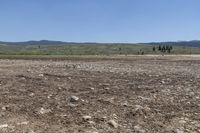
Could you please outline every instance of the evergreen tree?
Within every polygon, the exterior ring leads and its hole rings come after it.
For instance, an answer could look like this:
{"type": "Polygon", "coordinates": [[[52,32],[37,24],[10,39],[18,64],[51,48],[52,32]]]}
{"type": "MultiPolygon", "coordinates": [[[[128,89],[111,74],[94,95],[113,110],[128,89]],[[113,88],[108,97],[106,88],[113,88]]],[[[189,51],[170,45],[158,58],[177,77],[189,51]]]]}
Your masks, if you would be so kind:
{"type": "Polygon", "coordinates": [[[158,47],[159,52],[160,51],[162,50],[161,45],[158,46],[158,47]]]}
{"type": "Polygon", "coordinates": [[[174,49],[173,48],[171,44],[170,46],[170,50],[174,49]]]}
{"type": "Polygon", "coordinates": [[[153,46],[153,52],[157,51],[156,50],[155,46],[153,46]]]}
{"type": "Polygon", "coordinates": [[[166,45],[166,51],[168,51],[170,49],[168,45],[166,45]]]}
{"type": "Polygon", "coordinates": [[[119,51],[120,56],[122,53],[122,48],[120,46],[119,51]]]}
{"type": "Polygon", "coordinates": [[[166,52],[166,48],[165,45],[163,45],[162,50],[162,52],[166,52]]]}
{"type": "Polygon", "coordinates": [[[171,53],[171,49],[169,47],[167,50],[168,53],[171,53]]]}

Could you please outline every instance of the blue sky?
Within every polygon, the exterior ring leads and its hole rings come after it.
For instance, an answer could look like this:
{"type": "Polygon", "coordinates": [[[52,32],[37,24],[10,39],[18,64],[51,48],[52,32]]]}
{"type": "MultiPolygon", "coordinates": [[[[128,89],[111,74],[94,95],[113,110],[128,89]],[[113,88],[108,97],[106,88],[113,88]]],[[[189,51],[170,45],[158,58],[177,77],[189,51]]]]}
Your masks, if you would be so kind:
{"type": "Polygon", "coordinates": [[[44,40],[42,39],[51,40],[69,41],[82,42],[141,42],[164,41],[191,40],[200,40],[200,0],[0,0],[0,40],[5,41],[16,41],[39,40],[44,40]]]}

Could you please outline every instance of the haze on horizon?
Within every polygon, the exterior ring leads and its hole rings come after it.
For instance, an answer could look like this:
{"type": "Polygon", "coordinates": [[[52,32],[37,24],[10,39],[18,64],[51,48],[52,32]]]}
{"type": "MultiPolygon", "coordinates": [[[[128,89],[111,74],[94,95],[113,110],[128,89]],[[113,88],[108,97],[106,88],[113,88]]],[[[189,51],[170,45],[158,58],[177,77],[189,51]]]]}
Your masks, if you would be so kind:
{"type": "Polygon", "coordinates": [[[17,41],[40,40],[52,40],[72,42],[128,42],[132,43],[141,42],[169,41],[192,40],[200,40],[200,15],[199,0],[148,0],[150,1],[142,0],[72,0],[47,0],[43,1],[39,0],[15,0],[17,1],[0,0],[0,14],[1,18],[0,23],[0,41],[17,41]]]}

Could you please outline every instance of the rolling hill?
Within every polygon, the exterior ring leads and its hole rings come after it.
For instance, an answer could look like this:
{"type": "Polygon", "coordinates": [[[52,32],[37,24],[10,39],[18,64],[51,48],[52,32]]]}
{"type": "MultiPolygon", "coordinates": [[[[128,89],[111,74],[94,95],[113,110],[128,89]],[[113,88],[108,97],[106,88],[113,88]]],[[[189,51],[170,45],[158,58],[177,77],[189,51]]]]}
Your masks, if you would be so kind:
{"type": "MultiPolygon", "coordinates": [[[[78,44],[78,45],[85,44],[83,45],[88,44],[104,44],[102,45],[109,44],[135,44],[137,43],[104,43],[88,42],[71,42],[55,41],[45,40],[41,40],[39,41],[32,41],[16,42],[6,42],[0,41],[0,44],[9,45],[61,45],[78,44]]],[[[198,40],[195,40],[191,41],[179,41],[175,42],[171,41],[167,42],[158,42],[142,43],[138,43],[136,44],[149,45],[170,45],[177,46],[194,47],[200,47],[200,41],[198,40]]]]}

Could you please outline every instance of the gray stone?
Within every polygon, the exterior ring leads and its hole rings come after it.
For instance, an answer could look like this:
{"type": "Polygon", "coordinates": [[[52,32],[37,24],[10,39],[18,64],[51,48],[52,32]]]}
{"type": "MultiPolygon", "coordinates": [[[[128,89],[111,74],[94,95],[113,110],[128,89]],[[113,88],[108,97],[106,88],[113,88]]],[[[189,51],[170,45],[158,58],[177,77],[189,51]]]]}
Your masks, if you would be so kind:
{"type": "Polygon", "coordinates": [[[40,114],[46,114],[52,112],[50,111],[52,110],[48,109],[41,108],[39,111],[40,114]]]}
{"type": "Polygon", "coordinates": [[[110,125],[114,128],[118,128],[119,124],[118,126],[118,122],[117,124],[114,120],[109,120],[108,123],[110,125]]]}
{"type": "Polygon", "coordinates": [[[36,133],[31,129],[28,130],[22,133],[36,133]]]}
{"type": "Polygon", "coordinates": [[[182,127],[178,129],[176,129],[176,133],[184,133],[184,128],[182,127]]]}
{"type": "Polygon", "coordinates": [[[180,120],[179,123],[181,124],[183,124],[188,123],[184,120],[180,120]]]}
{"type": "Polygon", "coordinates": [[[67,105],[70,107],[73,108],[77,106],[77,105],[71,103],[67,105]]]}
{"type": "Polygon", "coordinates": [[[144,129],[143,130],[141,126],[137,125],[135,126],[134,127],[135,132],[140,133],[145,133],[146,131],[144,129]]]}

